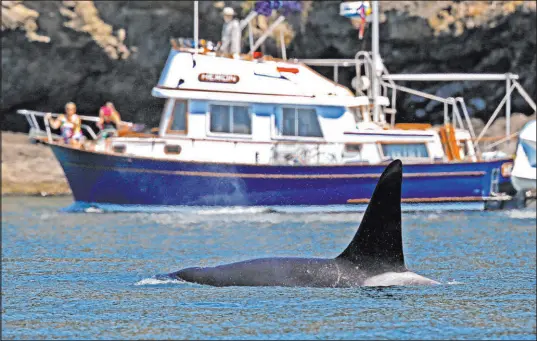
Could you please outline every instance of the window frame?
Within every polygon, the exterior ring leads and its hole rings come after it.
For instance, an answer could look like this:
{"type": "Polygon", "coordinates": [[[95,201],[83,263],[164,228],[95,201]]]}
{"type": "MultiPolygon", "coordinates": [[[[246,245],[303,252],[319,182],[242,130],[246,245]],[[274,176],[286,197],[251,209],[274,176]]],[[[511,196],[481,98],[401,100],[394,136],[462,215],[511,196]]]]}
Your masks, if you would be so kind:
{"type": "MultiPolygon", "coordinates": [[[[246,138],[253,138],[253,114],[251,105],[243,103],[232,102],[228,102],[210,101],[208,105],[206,116],[206,136],[221,137],[225,137],[234,136],[246,138]],[[248,115],[250,119],[250,134],[227,132],[211,132],[211,106],[214,105],[227,106],[228,108],[235,107],[246,107],[248,115]]],[[[233,119],[233,114],[230,109],[227,113],[231,115],[230,120],[230,129],[232,129],[233,119]]]]}
{"type": "Polygon", "coordinates": [[[392,158],[393,160],[393,157],[389,155],[385,155],[383,150],[382,145],[391,144],[405,145],[412,144],[423,144],[425,147],[427,152],[427,156],[425,157],[400,157],[401,159],[422,160],[432,160],[433,158],[429,145],[429,141],[379,141],[376,143],[379,151],[379,155],[384,159],[388,158],[392,158]]]}
{"type": "Polygon", "coordinates": [[[175,99],[173,105],[172,109],[170,113],[169,120],[166,129],[166,134],[175,135],[187,135],[188,133],[188,127],[189,119],[188,121],[189,111],[189,104],[190,104],[188,100],[180,99],[175,99]],[[176,107],[179,102],[184,103],[185,105],[185,129],[183,130],[172,130],[171,128],[173,124],[175,116],[175,111],[176,107]]]}

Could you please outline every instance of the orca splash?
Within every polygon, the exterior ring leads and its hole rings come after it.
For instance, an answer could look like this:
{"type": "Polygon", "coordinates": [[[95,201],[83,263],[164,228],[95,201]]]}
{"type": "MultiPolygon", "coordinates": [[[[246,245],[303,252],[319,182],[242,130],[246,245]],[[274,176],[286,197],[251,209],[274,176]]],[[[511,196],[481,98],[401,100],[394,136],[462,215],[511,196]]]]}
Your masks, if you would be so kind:
{"type": "Polygon", "coordinates": [[[402,164],[400,160],[395,160],[386,167],[377,184],[359,227],[353,239],[344,251],[334,259],[308,258],[289,258],[285,257],[253,259],[214,267],[199,267],[187,268],[170,274],[157,276],[157,278],[175,279],[212,286],[272,286],[295,287],[347,287],[370,286],[419,285],[431,285],[440,283],[409,271],[405,266],[402,240],[401,221],[401,202],[402,164]]]}

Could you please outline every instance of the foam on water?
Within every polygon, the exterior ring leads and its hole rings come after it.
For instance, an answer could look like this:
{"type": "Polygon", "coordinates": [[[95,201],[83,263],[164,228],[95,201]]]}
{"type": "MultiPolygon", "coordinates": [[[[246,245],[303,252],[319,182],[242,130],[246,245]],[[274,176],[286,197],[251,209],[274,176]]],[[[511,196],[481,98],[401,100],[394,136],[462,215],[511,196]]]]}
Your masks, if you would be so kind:
{"type": "Polygon", "coordinates": [[[266,207],[223,207],[225,208],[204,209],[196,210],[192,211],[200,215],[216,215],[237,214],[249,214],[268,213],[275,212],[271,209],[266,207]]]}
{"type": "Polygon", "coordinates": [[[445,284],[452,285],[459,285],[464,284],[463,282],[459,282],[455,280],[451,281],[450,281],[445,284]]]}
{"type": "MultiPolygon", "coordinates": [[[[284,206],[280,205],[268,206],[191,206],[169,205],[146,205],[114,204],[83,202],[77,201],[67,207],[61,209],[62,212],[73,213],[108,213],[123,212],[131,213],[135,212],[140,213],[165,213],[184,212],[195,213],[203,215],[234,214],[285,213],[289,214],[312,213],[352,213],[365,212],[367,204],[325,205],[296,205],[284,206]]],[[[403,212],[417,212],[460,211],[483,210],[484,204],[480,202],[473,203],[403,203],[401,206],[403,212]]]]}
{"type": "Polygon", "coordinates": [[[84,210],[85,213],[104,213],[104,211],[102,209],[93,207],[89,207],[84,210]]]}
{"type": "Polygon", "coordinates": [[[170,225],[179,228],[186,228],[191,225],[196,225],[198,229],[201,220],[205,225],[219,225],[224,221],[227,223],[240,223],[257,224],[262,223],[269,224],[292,223],[308,224],[311,223],[340,223],[353,222],[357,223],[361,221],[364,213],[346,213],[316,214],[312,213],[298,214],[279,214],[263,212],[257,213],[246,213],[224,214],[212,213],[214,214],[182,213],[176,213],[164,215],[156,214],[147,215],[140,213],[140,218],[147,222],[150,221],[154,223],[170,225]]]}
{"type": "Polygon", "coordinates": [[[150,278],[146,278],[139,281],[134,284],[134,285],[139,286],[164,285],[162,284],[183,284],[187,283],[187,282],[180,280],[170,278],[168,279],[157,279],[156,277],[152,277],[150,278]]]}
{"type": "Polygon", "coordinates": [[[517,210],[513,210],[505,211],[505,215],[510,218],[515,219],[536,219],[536,212],[537,211],[533,210],[515,209],[517,210]]]}

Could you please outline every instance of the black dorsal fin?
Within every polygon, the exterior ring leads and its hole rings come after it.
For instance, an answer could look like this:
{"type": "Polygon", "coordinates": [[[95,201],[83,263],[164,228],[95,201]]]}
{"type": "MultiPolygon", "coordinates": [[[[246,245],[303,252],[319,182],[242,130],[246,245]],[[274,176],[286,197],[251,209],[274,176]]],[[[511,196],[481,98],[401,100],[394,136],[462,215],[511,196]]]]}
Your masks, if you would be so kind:
{"type": "Polygon", "coordinates": [[[402,174],[402,164],[400,160],[396,160],[389,164],[380,177],[356,234],[350,244],[337,258],[347,260],[365,269],[374,267],[380,270],[405,271],[401,225],[401,196],[402,174]]]}

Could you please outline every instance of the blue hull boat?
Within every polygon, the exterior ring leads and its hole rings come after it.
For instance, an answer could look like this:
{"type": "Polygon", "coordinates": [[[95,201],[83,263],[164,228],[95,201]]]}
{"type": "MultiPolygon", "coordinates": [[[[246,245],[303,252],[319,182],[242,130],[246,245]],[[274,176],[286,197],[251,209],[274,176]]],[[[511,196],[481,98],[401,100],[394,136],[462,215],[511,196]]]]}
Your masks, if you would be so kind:
{"type": "MultiPolygon", "coordinates": [[[[153,207],[180,206],[250,206],[367,204],[377,181],[384,168],[385,164],[371,165],[302,166],[277,166],[175,161],[116,155],[87,151],[52,143],[51,148],[63,168],[77,203],[100,205],[143,206],[153,207]]],[[[502,165],[511,160],[495,160],[479,162],[405,164],[402,197],[403,203],[416,204],[443,204],[456,203],[469,205],[473,203],[481,205],[494,193],[496,187],[510,180],[501,174],[502,165]]]]}

